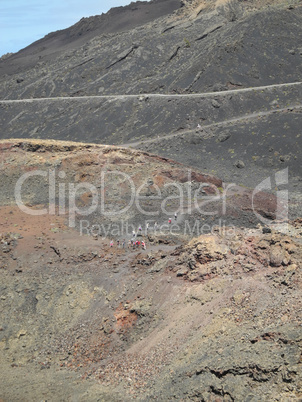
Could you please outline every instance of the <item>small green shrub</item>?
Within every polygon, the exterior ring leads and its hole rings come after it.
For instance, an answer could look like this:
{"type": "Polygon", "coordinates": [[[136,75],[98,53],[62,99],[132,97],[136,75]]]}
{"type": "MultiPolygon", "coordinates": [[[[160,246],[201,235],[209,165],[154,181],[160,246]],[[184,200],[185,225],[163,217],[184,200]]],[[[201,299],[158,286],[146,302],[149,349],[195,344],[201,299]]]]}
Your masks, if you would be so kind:
{"type": "Polygon", "coordinates": [[[191,45],[188,39],[186,38],[184,38],[184,41],[187,48],[191,47],[191,45]]]}

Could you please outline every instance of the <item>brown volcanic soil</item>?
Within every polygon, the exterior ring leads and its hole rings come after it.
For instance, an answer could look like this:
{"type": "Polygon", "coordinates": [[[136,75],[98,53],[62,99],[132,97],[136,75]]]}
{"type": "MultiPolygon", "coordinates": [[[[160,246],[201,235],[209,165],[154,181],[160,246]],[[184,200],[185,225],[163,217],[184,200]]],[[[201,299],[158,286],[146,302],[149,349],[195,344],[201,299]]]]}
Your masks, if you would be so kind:
{"type": "Polygon", "coordinates": [[[1,342],[2,356],[0,368],[2,381],[0,396],[6,401],[44,399],[49,401],[66,400],[152,400],[248,400],[248,395],[265,400],[297,400],[301,395],[301,312],[301,241],[302,231],[301,222],[294,222],[292,228],[294,236],[290,237],[275,233],[263,235],[259,230],[239,230],[234,233],[204,235],[182,247],[154,246],[147,240],[147,251],[109,247],[109,241],[82,236],[64,225],[60,216],[46,216],[38,219],[22,213],[15,207],[1,207],[1,342]]]}
{"type": "MultiPolygon", "coordinates": [[[[55,141],[12,140],[0,142],[1,152],[1,188],[0,201],[2,205],[15,204],[15,189],[20,178],[25,173],[31,177],[25,179],[20,193],[23,204],[29,208],[54,210],[58,211],[59,205],[64,203],[69,223],[74,218],[75,223],[79,228],[97,225],[99,235],[103,235],[106,227],[110,228],[109,232],[114,236],[114,225],[118,225],[121,229],[126,222],[129,226],[128,231],[132,232],[131,224],[135,230],[141,225],[145,228],[148,221],[152,228],[157,220],[159,227],[167,225],[169,218],[179,211],[174,232],[178,234],[198,234],[217,225],[254,226],[260,222],[253,210],[273,223],[276,218],[277,200],[275,195],[260,191],[254,195],[251,189],[234,185],[230,186],[214,176],[200,172],[168,159],[152,155],[145,152],[125,148],[55,141]],[[72,215],[70,206],[73,201],[76,212],[72,215]],[[91,208],[88,218],[86,218],[84,209],[91,208]],[[49,188],[53,182],[53,194],[51,199],[49,188]],[[75,188],[75,196],[72,195],[72,188],[75,188]],[[36,170],[38,175],[31,175],[36,170]]],[[[65,214],[62,208],[60,213],[65,214]]]]}
{"type": "MultiPolygon", "coordinates": [[[[66,182],[80,183],[84,179],[96,184],[101,168],[129,174],[137,186],[150,179],[163,190],[164,183],[176,182],[186,184],[186,173],[183,165],[134,150],[86,144],[49,141],[13,140],[1,143],[1,150],[0,267],[1,282],[0,345],[2,357],[0,367],[1,387],[0,396],[4,401],[61,400],[111,401],[138,400],[200,400],[209,401],[286,400],[296,400],[302,396],[301,344],[302,232],[301,220],[291,221],[287,235],[273,231],[263,234],[260,224],[256,229],[227,227],[213,228],[212,233],[199,235],[192,239],[192,235],[176,235],[168,231],[155,231],[153,225],[142,236],[148,246],[146,250],[129,248],[122,246],[118,247],[115,236],[113,248],[108,244],[114,235],[86,236],[68,225],[68,214],[34,216],[21,212],[14,202],[13,188],[21,173],[55,168],[66,173],[66,182]]],[[[47,207],[48,191],[47,182],[38,180],[24,186],[24,200],[29,208],[47,207]]],[[[112,205],[120,208],[120,202],[129,198],[123,182],[113,177],[106,187],[112,205]],[[117,185],[123,189],[123,199],[117,190],[117,185]]],[[[236,210],[237,222],[243,222],[249,190],[237,188],[227,212],[236,210]]],[[[193,170],[194,180],[221,185],[220,180],[193,170]]],[[[134,225],[144,224],[143,215],[134,210],[126,216],[134,225]]],[[[86,218],[94,222],[111,222],[97,213],[86,218]]],[[[179,215],[176,222],[183,230],[183,220],[191,217],[179,215]]],[[[77,201],[85,203],[90,195],[80,193],[77,201]]],[[[267,208],[271,196],[263,194],[262,204],[267,208]]],[[[163,214],[158,221],[159,225],[167,219],[163,214]]],[[[193,213],[192,221],[203,217],[193,213]]]]}

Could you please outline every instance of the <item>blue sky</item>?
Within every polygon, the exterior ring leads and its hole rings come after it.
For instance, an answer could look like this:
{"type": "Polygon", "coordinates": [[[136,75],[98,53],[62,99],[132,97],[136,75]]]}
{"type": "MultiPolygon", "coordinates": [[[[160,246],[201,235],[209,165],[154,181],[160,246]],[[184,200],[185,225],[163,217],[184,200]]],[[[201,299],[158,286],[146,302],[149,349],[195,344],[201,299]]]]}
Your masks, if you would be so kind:
{"type": "Polygon", "coordinates": [[[87,17],[102,14],[102,12],[106,12],[111,8],[129,4],[132,0],[45,0],[0,0],[0,56],[9,52],[16,52],[49,33],[57,30],[66,28],[77,22],[83,17],[87,17]]]}

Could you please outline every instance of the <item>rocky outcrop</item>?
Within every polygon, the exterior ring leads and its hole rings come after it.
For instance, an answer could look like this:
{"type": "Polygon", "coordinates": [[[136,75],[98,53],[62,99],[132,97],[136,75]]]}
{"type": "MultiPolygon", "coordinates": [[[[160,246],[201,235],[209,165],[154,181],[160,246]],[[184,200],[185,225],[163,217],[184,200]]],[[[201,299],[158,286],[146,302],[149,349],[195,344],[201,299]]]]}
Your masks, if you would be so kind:
{"type": "MultiPolygon", "coordinates": [[[[217,234],[207,235],[202,235],[197,239],[193,239],[188,245],[177,248],[173,253],[174,258],[167,263],[167,268],[175,272],[177,276],[182,277],[191,281],[205,281],[216,277],[239,276],[243,273],[255,274],[260,271],[267,268],[279,268],[275,273],[277,279],[290,285],[286,278],[295,279],[295,273],[300,263],[301,256],[300,247],[300,243],[295,241],[293,238],[273,232],[261,235],[257,232],[253,233],[249,232],[244,233],[230,228],[225,228],[223,233],[217,227],[217,234]]],[[[300,238],[300,234],[296,234],[300,238]]]]}

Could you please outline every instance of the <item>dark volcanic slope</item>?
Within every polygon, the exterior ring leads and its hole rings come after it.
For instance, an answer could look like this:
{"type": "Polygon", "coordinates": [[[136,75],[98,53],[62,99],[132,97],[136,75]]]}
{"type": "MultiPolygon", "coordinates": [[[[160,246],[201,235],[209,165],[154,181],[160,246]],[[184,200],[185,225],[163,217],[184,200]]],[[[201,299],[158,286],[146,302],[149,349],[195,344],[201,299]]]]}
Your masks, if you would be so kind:
{"type": "Polygon", "coordinates": [[[302,146],[301,133],[302,111],[301,107],[297,109],[281,111],[266,115],[259,115],[258,117],[244,118],[235,122],[211,125],[203,129],[180,132],[174,135],[136,144],[135,147],[160,155],[168,155],[172,158],[215,175],[218,174],[225,182],[232,182],[253,187],[259,184],[262,180],[275,174],[285,168],[289,168],[289,184],[290,196],[296,205],[294,215],[301,216],[302,198],[302,167],[301,163],[302,157],[302,146]]]}
{"type": "MultiPolygon", "coordinates": [[[[22,98],[56,96],[90,95],[162,92],[198,92],[228,88],[234,86],[256,86],[287,82],[302,81],[301,59],[302,9],[300,5],[290,8],[286,5],[262,10],[250,11],[240,2],[231,2],[231,5],[203,10],[195,19],[183,17],[173,14],[124,32],[107,34],[105,30],[101,35],[102,23],[95,31],[92,23],[92,33],[84,37],[86,44],[76,43],[77,47],[68,49],[56,56],[45,57],[44,53],[60,47],[70,34],[68,41],[74,41],[74,30],[79,36],[80,28],[85,22],[79,23],[79,27],[53,34],[40,42],[40,47],[33,45],[34,56],[30,47],[0,63],[0,70],[2,77],[0,83],[0,98],[22,98]],[[33,69],[25,71],[22,60],[23,54],[38,62],[33,69]],[[19,76],[14,75],[19,62],[21,67],[19,76]]],[[[129,17],[129,28],[137,23],[129,17]]],[[[113,17],[116,25],[121,20],[118,15],[113,17]]],[[[130,11],[127,7],[125,16],[130,11]]]]}
{"type": "Polygon", "coordinates": [[[181,8],[179,2],[155,2],[130,5],[124,9],[113,10],[105,16],[84,20],[67,30],[52,34],[16,55],[1,61],[0,99],[67,98],[18,103],[0,102],[0,138],[16,138],[51,139],[125,145],[144,149],[213,172],[224,179],[252,186],[261,182],[272,172],[289,167],[290,182],[300,204],[301,183],[301,84],[265,89],[258,86],[298,82],[302,81],[301,61],[302,13],[301,2],[297,0],[290,2],[264,0],[255,2],[250,1],[188,2],[181,8]],[[23,68],[26,54],[36,67],[23,68]],[[157,97],[161,94],[194,95],[183,97],[157,97]],[[194,97],[195,93],[214,91],[213,95],[194,97]],[[258,90],[229,92],[254,86],[258,90]],[[145,17],[139,20],[142,25],[137,25],[136,12],[145,17]],[[204,130],[195,130],[199,123],[204,130]],[[21,65],[22,71],[15,73],[21,65]]]}
{"type": "Polygon", "coordinates": [[[68,50],[75,49],[83,45],[91,39],[99,35],[111,34],[132,29],[139,26],[171,13],[175,10],[180,8],[181,4],[181,0],[154,0],[150,2],[133,2],[129,6],[112,8],[108,13],[88,18],[83,18],[77,23],[69,28],[51,33],[10,57],[9,61],[0,67],[0,71],[5,74],[22,73],[26,69],[34,66],[41,58],[49,60],[68,50]]]}
{"type": "Polygon", "coordinates": [[[288,85],[288,86],[245,92],[238,91],[230,93],[226,91],[208,96],[169,97],[145,96],[106,98],[84,98],[57,100],[34,100],[26,102],[0,102],[0,110],[2,130],[1,138],[22,138],[67,140],[130,146],[167,157],[214,174],[226,181],[253,187],[272,174],[287,167],[289,171],[291,196],[297,195],[301,205],[302,180],[301,161],[302,156],[301,141],[301,133],[302,115],[301,111],[302,85],[288,85]],[[240,160],[245,163],[238,168],[236,164],[240,160]],[[198,124],[202,125],[200,129],[196,129],[198,124]]]}

